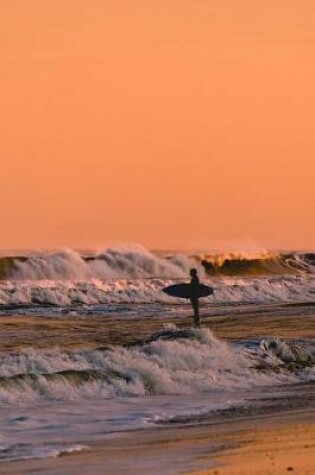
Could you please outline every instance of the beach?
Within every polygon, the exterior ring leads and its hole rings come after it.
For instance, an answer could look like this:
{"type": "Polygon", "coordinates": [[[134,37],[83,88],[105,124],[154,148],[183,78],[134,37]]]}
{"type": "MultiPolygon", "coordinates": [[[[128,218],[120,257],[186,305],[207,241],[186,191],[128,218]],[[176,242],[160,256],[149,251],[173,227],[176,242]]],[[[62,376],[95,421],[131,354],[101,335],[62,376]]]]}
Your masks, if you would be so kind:
{"type": "MultiPolygon", "coordinates": [[[[304,446],[311,446],[314,417],[315,321],[313,255],[273,255],[243,262],[237,257],[228,261],[209,256],[205,267],[201,267],[201,255],[159,254],[137,248],[89,255],[72,252],[31,254],[23,258],[4,257],[3,270],[8,273],[0,282],[0,473],[93,474],[119,474],[133,473],[174,475],[196,473],[240,473],[257,458],[257,473],[268,473],[270,461],[284,468],[286,447],[297,434],[297,452],[308,451],[302,444],[304,427],[308,438],[304,446]],[[205,284],[213,287],[214,293],[200,301],[201,327],[194,326],[190,302],[171,298],[161,290],[166,286],[184,282],[191,265],[197,266],[205,284]],[[259,458],[263,452],[269,454],[263,464],[259,458]],[[242,275],[225,275],[233,269],[242,275]]],[[[288,466],[299,466],[296,457],[288,466]]]]}
{"type": "Polygon", "coordinates": [[[315,474],[315,227],[314,222],[315,1],[179,1],[24,0],[2,1],[0,18],[1,90],[0,374],[0,475],[248,475],[315,474]]]}
{"type": "MultiPolygon", "coordinates": [[[[284,388],[269,388],[267,392],[243,391],[240,397],[246,396],[247,402],[239,407],[230,407],[198,414],[180,414],[148,429],[137,427],[133,430],[127,427],[117,432],[112,430],[95,438],[92,431],[87,440],[79,434],[72,435],[69,450],[47,453],[48,457],[22,456],[22,460],[3,461],[0,465],[0,474],[31,474],[39,472],[47,474],[65,474],[76,473],[111,474],[144,473],[217,475],[285,473],[293,466],[294,473],[311,474],[314,461],[313,453],[315,424],[315,387],[309,383],[284,388]]],[[[172,325],[180,332],[191,329],[191,321],[188,315],[179,319],[177,315],[166,319],[157,315],[149,318],[136,317],[132,319],[117,315],[106,319],[96,316],[69,316],[57,317],[9,315],[1,317],[0,351],[5,354],[18,355],[32,346],[32,351],[65,351],[105,349],[116,345],[133,348],[172,325]]],[[[229,342],[257,340],[264,335],[272,334],[287,340],[299,335],[299,339],[312,340],[315,336],[315,317],[313,304],[271,305],[260,306],[215,307],[208,316],[203,310],[203,327],[210,330],[223,341],[229,342]]],[[[77,402],[62,403],[62,411],[68,411],[77,402]]],[[[99,404],[98,416],[101,420],[105,402],[99,404]]]]}
{"type": "Polygon", "coordinates": [[[213,457],[219,464],[214,468],[195,472],[196,475],[244,475],[251,474],[256,475],[294,473],[309,475],[314,474],[314,460],[315,434],[314,411],[305,411],[301,410],[278,417],[262,420],[255,420],[255,427],[241,428],[237,435],[230,433],[229,442],[238,446],[231,448],[227,447],[213,457]]]}
{"type": "Polygon", "coordinates": [[[315,421],[314,390],[312,408],[291,409],[275,411],[268,415],[256,415],[235,417],[227,421],[223,419],[215,423],[154,430],[145,430],[130,434],[124,434],[92,444],[86,449],[56,458],[25,460],[18,462],[4,463],[0,465],[0,474],[25,474],[42,473],[59,475],[76,473],[82,475],[87,473],[124,475],[130,473],[148,474],[217,475],[257,475],[295,473],[309,475],[314,474],[315,421]]]}

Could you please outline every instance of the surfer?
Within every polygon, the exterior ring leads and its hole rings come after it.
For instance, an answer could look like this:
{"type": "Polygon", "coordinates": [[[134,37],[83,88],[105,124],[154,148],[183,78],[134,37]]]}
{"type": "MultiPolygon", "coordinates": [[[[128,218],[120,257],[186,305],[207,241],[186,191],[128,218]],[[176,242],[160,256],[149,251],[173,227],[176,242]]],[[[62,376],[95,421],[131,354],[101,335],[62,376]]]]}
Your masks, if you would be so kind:
{"type": "Polygon", "coordinates": [[[199,300],[197,296],[194,295],[197,295],[198,288],[200,284],[199,278],[197,274],[197,270],[195,268],[191,268],[193,269],[190,269],[190,273],[191,279],[190,284],[192,292],[191,291],[192,296],[190,299],[191,304],[194,312],[194,325],[199,326],[201,322],[200,320],[199,309],[199,300]]]}
{"type": "Polygon", "coordinates": [[[193,267],[190,271],[190,275],[191,279],[189,283],[185,283],[175,284],[168,286],[161,290],[171,297],[189,299],[193,309],[194,313],[194,325],[199,326],[201,322],[199,312],[199,298],[207,297],[213,295],[214,289],[208,285],[200,284],[199,278],[197,274],[197,270],[193,267]]]}

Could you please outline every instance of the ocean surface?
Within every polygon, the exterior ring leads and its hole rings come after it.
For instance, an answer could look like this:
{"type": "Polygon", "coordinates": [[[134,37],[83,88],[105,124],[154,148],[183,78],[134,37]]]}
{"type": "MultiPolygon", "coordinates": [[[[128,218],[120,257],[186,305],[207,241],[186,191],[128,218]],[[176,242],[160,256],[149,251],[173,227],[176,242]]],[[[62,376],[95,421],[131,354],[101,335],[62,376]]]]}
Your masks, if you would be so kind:
{"type": "Polygon", "coordinates": [[[315,312],[315,252],[261,252],[257,254],[200,252],[152,252],[140,246],[109,248],[101,252],[65,250],[56,252],[3,252],[0,258],[0,316],[5,339],[14,333],[15,343],[9,347],[3,340],[0,355],[0,462],[34,458],[54,457],[74,451],[86,450],[93,441],[116,435],[120,432],[167,426],[171,424],[210,423],[220,416],[242,413],[255,405],[279,404],[300,388],[304,393],[315,379],[315,339],[305,335],[304,327],[315,312]],[[197,268],[202,282],[214,287],[214,295],[202,300],[201,314],[207,317],[202,328],[191,327],[191,310],[188,302],[168,297],[160,289],[173,283],[188,281],[190,267],[197,268]],[[62,322],[61,332],[76,321],[82,326],[92,318],[95,325],[86,329],[86,339],[93,331],[94,346],[83,337],[79,344],[68,347],[49,337],[49,329],[44,343],[35,337],[26,343],[23,327],[13,324],[30,319],[40,326],[52,319],[62,322]],[[228,339],[220,339],[211,325],[211,317],[221,314],[227,317],[237,314],[239,325],[236,338],[231,327],[228,339]],[[250,308],[260,326],[254,339],[242,335],[242,318],[250,308]],[[97,339],[99,321],[105,328],[107,319],[109,339],[114,321],[118,330],[118,337],[111,343],[102,344],[102,338],[97,339]],[[301,332],[286,339],[277,337],[287,327],[287,314],[301,323],[301,332]],[[126,339],[123,332],[119,335],[119,323],[138,321],[133,334],[126,339]],[[158,322],[159,329],[151,333],[146,328],[152,319],[158,322]],[[264,322],[271,322],[277,317],[273,331],[264,331],[264,322]],[[145,338],[137,333],[139,328],[144,330],[145,338]]]}

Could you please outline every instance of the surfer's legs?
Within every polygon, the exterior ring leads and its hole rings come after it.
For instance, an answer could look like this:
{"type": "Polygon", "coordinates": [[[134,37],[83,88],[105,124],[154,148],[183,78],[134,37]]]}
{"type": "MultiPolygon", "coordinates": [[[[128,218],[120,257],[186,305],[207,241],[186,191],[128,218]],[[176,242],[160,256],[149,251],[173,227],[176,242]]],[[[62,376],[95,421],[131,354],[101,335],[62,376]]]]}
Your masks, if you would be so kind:
{"type": "Polygon", "coordinates": [[[193,307],[194,313],[194,323],[196,326],[200,325],[201,321],[200,322],[199,307],[199,302],[198,298],[192,298],[194,299],[190,299],[192,307],[193,307]]]}

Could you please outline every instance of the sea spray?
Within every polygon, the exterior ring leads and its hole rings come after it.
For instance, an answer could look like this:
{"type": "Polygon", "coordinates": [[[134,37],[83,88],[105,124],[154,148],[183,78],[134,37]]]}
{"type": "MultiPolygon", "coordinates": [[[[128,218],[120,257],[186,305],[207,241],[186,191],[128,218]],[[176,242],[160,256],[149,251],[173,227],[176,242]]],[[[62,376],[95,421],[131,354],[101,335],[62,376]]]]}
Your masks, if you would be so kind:
{"type": "Polygon", "coordinates": [[[26,259],[17,258],[12,264],[11,272],[7,272],[7,278],[34,280],[46,279],[61,280],[81,280],[93,278],[103,279],[122,278],[137,279],[144,278],[182,278],[186,276],[190,268],[194,265],[199,267],[199,271],[203,272],[203,267],[187,255],[178,253],[174,255],[163,257],[155,254],[138,245],[133,246],[109,248],[102,252],[86,255],[70,249],[66,249],[58,252],[44,253],[42,255],[30,256],[26,259]]]}
{"type": "MultiPolygon", "coordinates": [[[[162,288],[178,281],[173,279],[111,279],[103,280],[99,279],[79,280],[12,280],[0,281],[0,310],[6,311],[11,305],[13,311],[18,311],[20,307],[27,306],[31,307],[46,306],[57,306],[65,309],[75,307],[77,311],[86,312],[88,307],[93,312],[93,308],[101,305],[138,304],[186,304],[185,300],[171,298],[162,292],[162,288]]],[[[237,278],[203,279],[203,283],[211,285],[214,289],[214,295],[201,300],[202,305],[223,304],[254,304],[308,302],[314,301],[315,295],[315,276],[288,276],[268,278],[237,278]]],[[[106,306],[102,310],[106,316],[106,306]]]]}
{"type": "Polygon", "coordinates": [[[315,269],[315,253],[287,253],[264,251],[257,253],[248,253],[240,252],[236,253],[194,252],[152,252],[139,245],[129,245],[131,246],[110,247],[100,252],[81,253],[71,249],[66,249],[55,252],[30,253],[26,255],[13,255],[0,257],[0,279],[41,280],[84,280],[93,278],[100,279],[119,279],[123,278],[132,279],[165,278],[173,279],[186,277],[190,267],[196,267],[201,275],[216,276],[263,276],[314,273],[315,269]]]}
{"type": "Polygon", "coordinates": [[[0,402],[15,403],[40,400],[69,400],[87,398],[97,398],[137,397],[147,395],[177,395],[203,393],[214,393],[270,385],[296,383],[302,380],[315,380],[314,364],[315,360],[315,348],[300,349],[300,354],[308,352],[308,363],[297,358],[292,368],[292,357],[288,363],[284,352],[275,354],[272,344],[264,343],[259,346],[245,347],[220,341],[207,329],[196,329],[186,330],[168,329],[152,336],[150,340],[131,347],[114,346],[106,349],[88,349],[69,352],[57,349],[46,350],[32,349],[24,350],[17,354],[0,356],[0,402]]]}

